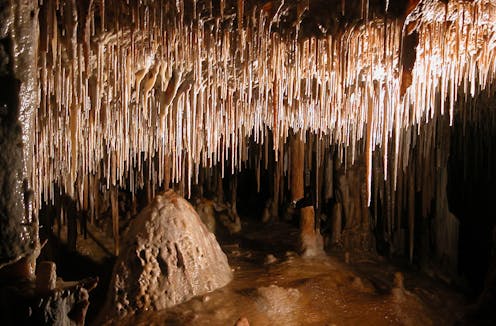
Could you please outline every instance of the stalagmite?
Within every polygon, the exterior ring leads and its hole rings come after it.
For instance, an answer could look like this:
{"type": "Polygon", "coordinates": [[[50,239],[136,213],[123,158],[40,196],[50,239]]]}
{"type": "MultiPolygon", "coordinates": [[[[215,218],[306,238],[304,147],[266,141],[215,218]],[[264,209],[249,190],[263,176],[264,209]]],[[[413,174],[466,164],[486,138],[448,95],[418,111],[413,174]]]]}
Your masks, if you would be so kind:
{"type": "Polygon", "coordinates": [[[231,209],[233,214],[237,215],[237,208],[236,204],[237,200],[237,178],[234,174],[231,178],[230,186],[231,192],[231,197],[230,195],[231,200],[230,205],[231,203],[231,209]]]}
{"type": "Polygon", "coordinates": [[[117,257],[119,254],[119,218],[118,197],[118,191],[116,187],[113,187],[111,191],[111,199],[112,221],[112,228],[114,240],[114,253],[117,257]]]}
{"type": "Polygon", "coordinates": [[[294,205],[298,208],[300,208],[300,249],[303,255],[307,257],[311,257],[320,254],[322,244],[315,228],[315,212],[313,202],[307,202],[309,194],[305,194],[304,165],[305,161],[304,156],[304,151],[305,147],[300,134],[296,134],[291,139],[291,198],[294,205]]]}
{"type": "Polygon", "coordinates": [[[122,253],[117,259],[110,285],[111,294],[107,297],[107,308],[102,314],[109,314],[104,319],[110,321],[138,312],[161,310],[189,300],[195,296],[202,295],[224,286],[232,279],[232,273],[226,257],[215,238],[202,223],[198,215],[190,204],[171,189],[157,196],[133,221],[123,242],[122,253]]]}
{"type": "Polygon", "coordinates": [[[292,202],[295,203],[300,200],[304,198],[304,142],[300,139],[300,135],[296,133],[291,139],[291,198],[292,202]]]}
{"type": "Polygon", "coordinates": [[[415,235],[414,231],[415,205],[415,189],[414,184],[415,180],[413,176],[408,177],[409,182],[408,187],[408,222],[409,238],[408,236],[409,242],[409,247],[408,251],[410,262],[414,261],[413,260],[414,244],[414,235],[415,235]]]}
{"type": "Polygon", "coordinates": [[[283,158],[280,157],[274,169],[273,186],[273,196],[270,209],[270,215],[273,220],[277,220],[279,217],[279,209],[280,199],[282,191],[281,182],[283,179],[282,173],[283,163],[283,158]]]}
{"type": "Polygon", "coordinates": [[[336,245],[341,243],[342,221],[342,207],[341,203],[338,202],[333,205],[332,210],[332,221],[331,226],[332,224],[331,243],[332,245],[336,245]]]}
{"type": "Polygon", "coordinates": [[[438,256],[441,258],[442,262],[452,268],[456,268],[458,261],[458,248],[459,226],[459,221],[449,210],[448,204],[447,187],[447,182],[448,176],[447,167],[441,169],[440,173],[438,175],[439,180],[436,189],[437,190],[436,197],[435,221],[436,243],[436,248],[438,256]]]}

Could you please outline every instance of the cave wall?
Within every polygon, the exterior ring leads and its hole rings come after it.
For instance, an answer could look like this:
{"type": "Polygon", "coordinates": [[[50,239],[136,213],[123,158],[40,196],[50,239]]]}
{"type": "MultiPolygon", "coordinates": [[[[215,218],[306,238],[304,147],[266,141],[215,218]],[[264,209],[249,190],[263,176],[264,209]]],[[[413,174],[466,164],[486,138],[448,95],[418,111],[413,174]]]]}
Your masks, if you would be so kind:
{"type": "Polygon", "coordinates": [[[0,267],[18,260],[33,253],[37,244],[37,235],[38,229],[37,220],[32,211],[32,201],[33,197],[30,185],[30,178],[32,169],[33,149],[31,140],[34,112],[38,105],[37,61],[38,25],[38,10],[36,2],[27,0],[19,1],[1,0],[0,8],[0,86],[2,90],[0,94],[0,246],[0,267]]]}

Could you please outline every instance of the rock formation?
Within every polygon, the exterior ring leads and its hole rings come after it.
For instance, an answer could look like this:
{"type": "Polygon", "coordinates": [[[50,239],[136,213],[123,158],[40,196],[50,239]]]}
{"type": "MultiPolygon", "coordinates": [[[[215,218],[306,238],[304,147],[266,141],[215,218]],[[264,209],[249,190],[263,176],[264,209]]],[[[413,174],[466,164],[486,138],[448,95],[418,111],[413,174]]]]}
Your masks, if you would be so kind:
{"type": "Polygon", "coordinates": [[[173,306],[194,297],[214,290],[227,284],[232,279],[231,271],[225,255],[218,244],[214,235],[209,232],[194,209],[186,200],[170,190],[155,198],[138,216],[130,225],[127,235],[124,236],[121,253],[115,266],[110,286],[110,292],[106,312],[111,316],[117,315],[123,317],[136,311],[157,310],[173,306]]]}
{"type": "Polygon", "coordinates": [[[300,209],[300,224],[299,249],[303,256],[308,257],[312,257],[321,254],[323,251],[323,242],[319,232],[315,225],[315,213],[313,203],[311,199],[309,199],[310,195],[306,193],[304,187],[305,183],[304,179],[305,153],[305,143],[300,139],[301,135],[297,133],[291,140],[291,158],[292,162],[291,177],[291,198],[294,205],[300,209]]]}
{"type": "Polygon", "coordinates": [[[274,325],[295,325],[296,315],[299,313],[297,309],[298,303],[302,295],[298,289],[292,288],[283,288],[273,284],[266,287],[261,287],[257,289],[257,297],[256,301],[258,309],[266,314],[274,325]]]}
{"type": "Polygon", "coordinates": [[[343,166],[339,160],[335,160],[335,193],[336,201],[333,208],[333,234],[332,239],[335,244],[341,242],[346,250],[369,250],[374,247],[372,236],[370,229],[370,214],[366,197],[366,185],[364,181],[366,179],[364,166],[362,162],[357,162],[351,167],[347,168],[343,166]]]}
{"type": "Polygon", "coordinates": [[[235,209],[235,206],[228,202],[226,203],[218,201],[206,199],[207,198],[201,198],[196,201],[195,208],[201,220],[210,232],[215,233],[221,230],[219,226],[223,228],[222,231],[226,231],[230,234],[240,233],[242,227],[240,218],[235,209]]]}
{"type": "Polygon", "coordinates": [[[0,0],[0,86],[1,90],[0,95],[0,308],[1,324],[10,325],[83,325],[89,303],[89,292],[96,284],[96,280],[68,283],[57,280],[54,263],[44,262],[36,266],[36,261],[40,253],[39,226],[36,212],[33,212],[33,194],[31,181],[29,177],[32,167],[32,146],[33,114],[39,104],[36,58],[39,34],[37,1],[18,1],[0,0]]]}
{"type": "Polygon", "coordinates": [[[84,325],[89,304],[89,293],[96,285],[99,279],[87,279],[77,282],[65,282],[57,278],[54,262],[43,262],[37,265],[36,274],[31,278],[18,278],[20,264],[10,265],[0,271],[0,316],[2,316],[2,325],[84,325]]]}
{"type": "Polygon", "coordinates": [[[211,233],[215,233],[216,227],[215,213],[213,201],[203,198],[199,199],[198,198],[195,208],[202,222],[204,223],[207,228],[211,233]]]}
{"type": "Polygon", "coordinates": [[[38,244],[37,235],[37,220],[33,217],[31,209],[32,194],[28,181],[32,155],[30,151],[30,139],[32,115],[38,104],[37,94],[36,61],[35,52],[37,44],[38,21],[35,12],[35,2],[17,2],[0,0],[0,89],[0,156],[0,269],[4,266],[20,260],[24,257],[33,255],[38,244]]]}

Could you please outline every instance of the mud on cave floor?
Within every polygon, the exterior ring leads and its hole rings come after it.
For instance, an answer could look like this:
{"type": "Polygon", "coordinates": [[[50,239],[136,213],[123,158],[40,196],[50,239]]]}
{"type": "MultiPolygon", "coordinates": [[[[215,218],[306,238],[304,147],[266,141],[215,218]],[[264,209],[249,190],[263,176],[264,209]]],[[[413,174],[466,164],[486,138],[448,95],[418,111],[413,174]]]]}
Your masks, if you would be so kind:
{"type": "Polygon", "coordinates": [[[158,312],[144,312],[118,323],[124,325],[233,325],[241,317],[246,317],[252,325],[452,325],[464,314],[465,303],[462,295],[450,288],[410,269],[396,267],[378,257],[370,256],[355,257],[351,255],[350,264],[344,264],[344,253],[334,252],[329,256],[303,260],[294,252],[297,241],[297,229],[287,224],[281,223],[268,226],[260,224],[245,227],[241,235],[220,240],[234,273],[234,280],[225,287],[208,294],[196,297],[175,307],[158,312]],[[403,272],[405,291],[393,290],[394,274],[399,271],[403,272]],[[277,261],[268,264],[268,255],[273,255],[277,261]]]}

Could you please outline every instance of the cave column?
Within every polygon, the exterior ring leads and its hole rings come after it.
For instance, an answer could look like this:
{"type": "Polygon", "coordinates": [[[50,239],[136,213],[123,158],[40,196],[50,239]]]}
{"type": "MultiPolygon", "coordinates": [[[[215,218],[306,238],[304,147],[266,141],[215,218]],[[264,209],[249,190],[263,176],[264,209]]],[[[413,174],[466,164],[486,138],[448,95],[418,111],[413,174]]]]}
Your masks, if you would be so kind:
{"type": "Polygon", "coordinates": [[[216,185],[217,201],[219,203],[224,203],[224,199],[223,182],[222,174],[219,167],[218,166],[215,170],[215,174],[217,183],[216,185]]]}
{"type": "MultiPolygon", "coordinates": [[[[312,204],[300,208],[300,222],[299,249],[304,257],[310,257],[318,255],[322,250],[321,241],[318,241],[318,236],[315,227],[315,213],[313,205],[312,204]]],[[[305,197],[304,176],[304,164],[305,160],[304,149],[305,149],[304,142],[302,141],[300,132],[299,132],[291,138],[291,199],[294,204],[300,201],[305,197]]]]}
{"type": "Polygon", "coordinates": [[[456,270],[458,265],[458,254],[459,232],[459,222],[455,215],[449,210],[449,206],[447,190],[448,186],[448,167],[447,156],[446,159],[446,163],[439,168],[436,174],[437,182],[436,187],[435,220],[434,219],[435,237],[436,253],[443,264],[446,264],[447,269],[456,270]]]}
{"type": "MultiPolygon", "coordinates": [[[[119,203],[118,196],[119,192],[118,187],[113,185],[110,190],[111,207],[112,217],[112,227],[114,242],[114,252],[115,256],[119,255],[120,248],[119,243],[120,243],[119,232],[119,203]]],[[[149,198],[148,203],[152,202],[149,198]]],[[[147,191],[147,196],[149,193],[147,191]]]]}
{"type": "Polygon", "coordinates": [[[231,207],[233,214],[236,214],[237,216],[237,176],[234,174],[233,174],[230,179],[231,200],[231,207]]]}
{"type": "Polygon", "coordinates": [[[281,190],[281,178],[283,166],[283,158],[280,154],[278,160],[276,163],[274,168],[273,187],[273,198],[272,203],[270,208],[271,212],[270,211],[271,218],[276,222],[279,218],[279,205],[280,199],[279,201],[281,190]]]}

